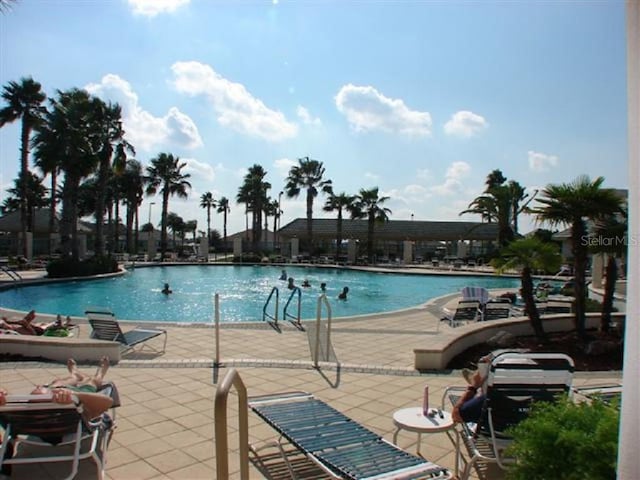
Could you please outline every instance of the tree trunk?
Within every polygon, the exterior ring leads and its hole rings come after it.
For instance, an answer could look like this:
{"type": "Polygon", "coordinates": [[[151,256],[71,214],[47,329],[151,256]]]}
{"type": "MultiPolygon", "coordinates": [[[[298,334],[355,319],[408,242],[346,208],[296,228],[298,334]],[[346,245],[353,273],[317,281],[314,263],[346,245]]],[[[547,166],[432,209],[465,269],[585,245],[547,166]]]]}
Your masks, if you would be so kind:
{"type": "Polygon", "coordinates": [[[27,119],[27,116],[23,115],[21,125],[21,164],[20,177],[22,181],[20,183],[20,211],[21,233],[21,244],[19,241],[19,254],[23,255],[25,259],[28,257],[28,251],[26,238],[26,234],[28,230],[26,198],[27,198],[27,187],[26,182],[27,174],[29,171],[28,164],[29,148],[30,126],[27,119]]]}
{"type": "Polygon", "coordinates": [[[530,320],[531,325],[538,340],[545,342],[547,340],[539,313],[535,304],[533,281],[532,282],[531,270],[528,268],[523,268],[521,275],[521,294],[525,304],[525,310],[530,320]]]}
{"type": "Polygon", "coordinates": [[[587,247],[583,244],[586,233],[586,227],[582,219],[579,219],[573,223],[572,230],[572,247],[574,259],[574,281],[575,303],[575,325],[577,334],[582,340],[586,340],[585,320],[586,300],[586,291],[585,272],[587,261],[587,247]]]}
{"type": "Polygon", "coordinates": [[[310,189],[307,190],[306,205],[307,227],[307,248],[309,256],[313,255],[312,249],[313,239],[313,224],[312,226],[313,218],[313,196],[310,189]]]}
{"type": "Polygon", "coordinates": [[[52,235],[56,230],[56,199],[57,177],[57,169],[54,167],[50,173],[51,177],[50,209],[49,226],[49,255],[53,255],[53,244],[52,235]]]}
{"type": "Polygon", "coordinates": [[[368,221],[368,225],[367,248],[368,258],[369,264],[373,262],[373,242],[375,222],[375,217],[372,215],[370,215],[368,221]]]}
{"type": "Polygon", "coordinates": [[[342,224],[343,220],[342,215],[342,210],[341,207],[338,211],[337,224],[336,248],[336,254],[335,263],[338,263],[341,254],[342,232],[342,224]]]}
{"type": "Polygon", "coordinates": [[[611,314],[613,310],[613,304],[615,289],[617,278],[617,264],[615,256],[612,253],[608,258],[606,269],[606,277],[604,289],[604,295],[602,305],[602,313],[600,325],[600,331],[605,332],[609,331],[611,323],[611,314]]]}
{"type": "Polygon", "coordinates": [[[161,217],[161,238],[160,242],[161,258],[162,263],[167,249],[167,219],[168,209],[169,191],[167,185],[163,190],[162,216],[161,217]]]}

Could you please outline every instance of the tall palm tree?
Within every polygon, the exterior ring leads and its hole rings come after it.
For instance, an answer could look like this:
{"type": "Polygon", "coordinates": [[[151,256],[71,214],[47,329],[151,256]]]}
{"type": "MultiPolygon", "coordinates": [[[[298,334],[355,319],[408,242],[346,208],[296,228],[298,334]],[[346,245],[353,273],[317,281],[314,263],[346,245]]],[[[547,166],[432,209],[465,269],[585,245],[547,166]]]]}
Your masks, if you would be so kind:
{"type": "MultiPolygon", "coordinates": [[[[47,97],[41,88],[41,84],[29,77],[23,77],[19,82],[11,81],[3,87],[1,97],[8,104],[0,110],[0,128],[21,118],[21,152],[20,159],[21,163],[20,176],[26,178],[29,168],[28,158],[31,133],[41,120],[47,109],[41,105],[47,97]]],[[[26,191],[23,190],[20,210],[21,226],[21,254],[27,257],[26,233],[29,228],[26,216],[26,191]]],[[[26,188],[26,182],[21,185],[26,188]]]]}
{"type": "Polygon", "coordinates": [[[324,179],[325,169],[322,162],[305,157],[298,159],[298,164],[291,167],[289,174],[286,180],[285,190],[286,194],[289,198],[297,197],[303,189],[306,193],[307,244],[308,253],[312,254],[313,227],[312,227],[314,199],[318,196],[319,192],[330,193],[332,181],[324,179]]]}
{"type": "Polygon", "coordinates": [[[184,229],[185,233],[190,232],[192,233],[192,238],[194,246],[195,248],[196,240],[197,224],[197,220],[190,220],[186,222],[185,223],[184,229]]]}
{"type": "Polygon", "coordinates": [[[97,152],[100,146],[98,131],[100,127],[96,125],[95,119],[96,111],[92,102],[92,97],[84,90],[72,89],[67,91],[57,91],[57,98],[50,100],[50,109],[44,116],[43,122],[37,126],[36,134],[34,138],[35,154],[37,158],[56,161],[65,178],[62,190],[62,217],[60,226],[62,254],[71,256],[73,260],[79,260],[77,223],[78,217],[79,187],[82,180],[94,173],[97,165],[97,152]]]}
{"type": "Polygon", "coordinates": [[[492,264],[498,272],[515,269],[520,270],[521,280],[521,294],[525,303],[526,310],[536,337],[541,341],[547,341],[540,315],[535,304],[535,300],[532,273],[537,270],[542,270],[551,272],[557,271],[561,263],[561,256],[556,245],[549,243],[545,243],[534,237],[530,237],[513,241],[501,250],[498,257],[493,260],[492,264]]]}
{"type": "Polygon", "coordinates": [[[627,238],[628,226],[628,214],[627,209],[623,207],[620,215],[611,216],[601,221],[596,222],[594,230],[595,239],[592,243],[592,249],[593,253],[606,254],[607,262],[605,269],[605,278],[604,293],[602,303],[602,312],[600,326],[601,332],[608,332],[611,325],[611,314],[613,310],[613,304],[616,284],[618,277],[618,266],[617,257],[623,256],[627,252],[628,236],[627,238]]]}
{"type": "Polygon", "coordinates": [[[244,182],[240,187],[236,199],[238,203],[244,203],[247,211],[251,211],[252,215],[253,250],[257,252],[262,233],[262,214],[264,210],[264,206],[267,202],[268,195],[268,191],[271,187],[270,183],[263,181],[267,173],[259,164],[254,164],[248,171],[244,178],[244,182]]]}
{"type": "Polygon", "coordinates": [[[337,222],[336,245],[336,261],[338,263],[341,253],[343,218],[343,211],[352,211],[356,197],[352,195],[348,195],[344,192],[337,194],[331,192],[328,197],[323,208],[323,210],[328,212],[337,211],[337,222]]]}
{"type": "Polygon", "coordinates": [[[390,197],[384,196],[380,197],[378,186],[368,190],[364,189],[360,190],[358,195],[356,195],[351,211],[351,217],[357,219],[366,218],[368,222],[367,252],[369,263],[373,262],[373,253],[375,224],[378,222],[386,222],[388,219],[388,215],[392,213],[390,209],[380,206],[387,201],[390,197]]]}
{"type": "Polygon", "coordinates": [[[27,206],[27,213],[28,223],[32,226],[34,220],[32,217],[35,209],[48,206],[48,202],[46,199],[47,188],[42,185],[42,179],[37,175],[29,172],[25,178],[21,176],[14,180],[14,187],[6,190],[10,196],[5,199],[2,209],[3,214],[15,211],[20,211],[21,200],[26,191],[25,201],[27,206]],[[21,185],[26,181],[26,186],[21,185]]]}
{"type": "MultiPolygon", "coordinates": [[[[41,170],[44,176],[50,175],[50,186],[49,193],[50,197],[49,204],[50,208],[49,225],[49,231],[50,235],[49,244],[49,254],[53,253],[54,240],[52,234],[56,232],[56,217],[57,201],[59,197],[58,186],[58,175],[60,171],[60,160],[57,150],[48,151],[44,148],[39,147],[51,146],[55,146],[55,141],[46,141],[37,143],[36,139],[42,132],[37,132],[34,141],[37,146],[34,152],[35,165],[41,170]]],[[[56,132],[48,132],[53,135],[56,132]]]]}
{"type": "Polygon", "coordinates": [[[172,240],[174,253],[177,250],[176,245],[176,235],[184,232],[185,228],[185,223],[183,218],[179,215],[173,212],[168,212],[167,217],[167,228],[171,230],[172,234],[172,240]]]}
{"type": "Polygon", "coordinates": [[[171,154],[161,153],[151,161],[151,165],[147,167],[148,184],[146,190],[148,196],[155,195],[159,190],[162,195],[161,238],[160,245],[162,262],[167,249],[167,219],[169,198],[175,194],[180,198],[187,198],[191,185],[187,179],[190,178],[190,174],[183,174],[181,171],[186,165],[185,161],[181,163],[179,157],[175,157],[171,154]]]}
{"type": "Polygon", "coordinates": [[[207,213],[207,244],[209,248],[211,244],[211,209],[216,207],[216,201],[213,197],[213,195],[211,192],[207,192],[201,195],[200,202],[200,207],[206,209],[207,213]]]}
{"type": "Polygon", "coordinates": [[[229,200],[223,196],[218,200],[216,213],[223,213],[223,239],[226,250],[227,247],[227,218],[229,211],[230,213],[229,200]]]}
{"type": "MultiPolygon", "coordinates": [[[[96,221],[95,251],[96,255],[104,255],[104,242],[103,229],[106,198],[108,194],[107,190],[112,177],[121,175],[126,166],[127,152],[135,155],[135,148],[124,139],[125,132],[122,127],[121,114],[121,107],[117,104],[106,103],[97,98],[93,98],[92,103],[95,110],[96,132],[99,137],[99,148],[97,152],[98,160],[97,190],[96,195],[97,200],[95,217],[96,221]]],[[[119,194],[118,189],[114,188],[111,192],[116,211],[115,245],[118,245],[118,216],[119,194]]]]}
{"type": "Polygon", "coordinates": [[[588,255],[587,221],[598,221],[620,212],[621,208],[621,199],[611,190],[601,188],[605,177],[599,177],[592,181],[587,175],[577,177],[571,184],[549,184],[542,192],[542,198],[538,198],[539,207],[532,209],[539,221],[546,222],[554,226],[561,225],[569,225],[571,230],[571,246],[574,264],[575,304],[575,327],[580,338],[586,339],[585,325],[586,279],[585,271],[587,267],[588,255]]]}
{"type": "MultiPolygon", "coordinates": [[[[133,159],[127,160],[125,169],[121,177],[119,177],[118,182],[124,202],[127,207],[126,218],[126,237],[127,253],[134,254],[137,250],[137,235],[134,235],[134,222],[137,218],[138,208],[142,201],[144,190],[144,177],[141,163],[133,159]]],[[[135,231],[139,230],[136,225],[135,231]]]]}

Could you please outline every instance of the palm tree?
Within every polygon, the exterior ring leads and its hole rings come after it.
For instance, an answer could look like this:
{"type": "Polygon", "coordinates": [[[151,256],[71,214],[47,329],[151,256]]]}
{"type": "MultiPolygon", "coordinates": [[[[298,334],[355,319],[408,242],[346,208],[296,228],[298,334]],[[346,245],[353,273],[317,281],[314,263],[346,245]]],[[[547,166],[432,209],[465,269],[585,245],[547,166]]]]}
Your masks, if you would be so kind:
{"type": "Polygon", "coordinates": [[[372,264],[373,258],[374,234],[376,222],[384,222],[388,220],[388,215],[392,213],[390,209],[380,206],[390,198],[386,196],[380,197],[378,186],[369,190],[361,189],[355,199],[351,211],[351,218],[359,219],[366,218],[368,222],[367,249],[368,261],[372,264]]]}
{"type": "Polygon", "coordinates": [[[124,202],[127,207],[126,220],[126,237],[127,253],[132,254],[137,253],[137,233],[138,229],[136,225],[134,230],[134,220],[137,222],[138,216],[138,208],[142,201],[144,190],[144,184],[145,182],[141,163],[133,159],[127,160],[125,169],[122,175],[118,180],[119,186],[123,196],[124,202]],[[135,229],[135,237],[133,233],[135,229]]]}
{"type": "Polygon", "coordinates": [[[252,215],[253,250],[257,252],[262,233],[262,214],[264,210],[264,206],[267,202],[267,191],[271,188],[271,184],[263,180],[267,173],[259,164],[254,164],[248,171],[244,178],[244,182],[240,187],[236,199],[238,203],[244,203],[246,207],[246,212],[251,211],[252,215]]]}
{"type": "Polygon", "coordinates": [[[313,203],[315,199],[321,191],[327,194],[331,192],[331,180],[324,180],[325,169],[322,162],[305,157],[298,159],[298,165],[294,165],[290,170],[285,187],[286,195],[290,198],[297,197],[303,189],[306,193],[307,242],[308,253],[311,255],[313,232],[312,222],[313,216],[313,203]]]}
{"type": "Polygon", "coordinates": [[[498,243],[503,247],[518,234],[518,217],[526,208],[530,201],[534,198],[537,191],[531,196],[525,193],[525,189],[517,181],[511,180],[507,183],[507,179],[500,170],[495,169],[489,174],[485,182],[486,187],[484,193],[473,200],[465,211],[461,211],[460,215],[469,213],[481,215],[483,221],[498,223],[498,243]]]}
{"type": "Polygon", "coordinates": [[[628,213],[626,208],[622,208],[620,216],[611,216],[603,220],[596,223],[594,230],[595,240],[592,244],[592,249],[593,253],[606,254],[607,262],[605,269],[605,277],[604,294],[602,302],[602,312],[600,326],[600,331],[605,332],[609,331],[611,324],[611,314],[613,310],[613,303],[616,283],[618,278],[618,265],[616,257],[624,255],[627,251],[628,213]]]}
{"type": "MultiPolygon", "coordinates": [[[[58,185],[58,175],[60,171],[60,161],[57,150],[47,151],[46,146],[55,146],[55,141],[44,141],[36,143],[37,147],[34,153],[35,164],[42,172],[44,176],[50,175],[50,187],[49,191],[50,197],[49,204],[50,208],[49,225],[50,240],[49,241],[49,254],[53,253],[53,248],[54,242],[52,234],[56,232],[56,217],[57,199],[59,198],[58,185]]],[[[41,135],[40,140],[43,140],[44,132],[37,132],[33,142],[37,142],[38,135],[41,135]]],[[[53,135],[56,132],[48,132],[53,135]]]]}
{"type": "Polygon", "coordinates": [[[146,192],[148,196],[153,195],[160,191],[162,195],[161,236],[160,246],[162,262],[167,249],[167,220],[169,197],[176,195],[181,198],[187,198],[191,185],[187,180],[191,174],[182,174],[181,171],[186,165],[184,162],[180,163],[179,157],[175,157],[171,154],[164,153],[160,153],[157,157],[151,160],[151,165],[147,167],[148,181],[146,192]]]}
{"type": "Polygon", "coordinates": [[[42,179],[35,174],[30,172],[26,175],[26,185],[23,185],[25,177],[20,177],[14,180],[14,187],[6,190],[10,196],[6,198],[1,209],[3,214],[20,210],[22,195],[26,193],[25,198],[28,224],[33,225],[34,220],[33,216],[34,210],[40,208],[48,206],[48,201],[45,199],[47,190],[42,184],[42,179]]]}
{"type": "Polygon", "coordinates": [[[211,192],[207,192],[202,195],[200,201],[200,207],[206,209],[207,213],[207,244],[210,248],[211,244],[211,209],[216,207],[216,202],[211,192]]]}
{"type": "Polygon", "coordinates": [[[355,196],[349,195],[343,192],[338,194],[331,192],[328,197],[322,210],[329,212],[336,211],[338,212],[337,221],[336,246],[336,262],[338,262],[341,254],[342,233],[343,219],[343,210],[352,211],[354,202],[357,198],[355,196]]]}
{"type": "Polygon", "coordinates": [[[172,240],[173,248],[174,252],[177,251],[176,244],[176,235],[184,231],[185,227],[185,223],[182,217],[177,214],[173,212],[168,212],[167,217],[167,228],[171,230],[172,234],[172,240]]]}
{"type": "Polygon", "coordinates": [[[223,213],[223,239],[226,251],[227,243],[227,218],[229,211],[230,213],[229,201],[226,197],[222,196],[219,200],[217,204],[217,208],[216,213],[223,213]]]}
{"type": "MultiPolygon", "coordinates": [[[[135,148],[124,139],[125,132],[122,127],[121,114],[121,107],[117,104],[108,104],[97,98],[93,98],[92,103],[95,110],[96,133],[99,138],[99,145],[97,153],[98,159],[98,167],[95,216],[96,222],[95,251],[96,255],[104,255],[104,239],[103,232],[105,205],[108,194],[107,190],[113,176],[120,176],[126,167],[126,152],[135,153],[135,148]]],[[[119,193],[117,188],[113,188],[111,194],[116,211],[115,245],[118,245],[118,215],[119,193]]]]}
{"type": "Polygon", "coordinates": [[[541,341],[546,341],[546,336],[540,316],[536,306],[532,276],[532,272],[536,270],[555,271],[559,268],[562,260],[557,246],[551,243],[545,243],[534,237],[516,240],[507,245],[499,252],[499,256],[492,261],[492,265],[501,273],[507,270],[516,269],[520,271],[521,279],[521,293],[530,322],[536,336],[541,341]]]}
{"type": "Polygon", "coordinates": [[[184,230],[185,233],[191,232],[192,234],[192,238],[194,246],[195,248],[196,242],[197,220],[190,220],[185,223],[184,230]]]}
{"type": "MultiPolygon", "coordinates": [[[[21,160],[20,177],[26,178],[29,168],[28,158],[31,132],[37,126],[47,109],[41,105],[47,97],[41,88],[41,84],[29,77],[24,77],[19,82],[11,81],[3,87],[1,98],[8,103],[0,111],[0,128],[21,118],[21,160]]],[[[27,256],[26,233],[28,229],[26,210],[26,191],[22,191],[20,212],[21,224],[21,237],[22,255],[27,256]]],[[[26,183],[23,183],[22,187],[26,187],[26,183]]]]}
{"type": "Polygon", "coordinates": [[[92,97],[84,90],[73,89],[66,91],[57,91],[57,98],[50,100],[51,109],[44,115],[43,121],[37,128],[34,140],[36,158],[57,163],[60,171],[64,173],[65,179],[62,191],[62,217],[60,226],[62,254],[71,256],[73,260],[78,260],[78,234],[77,230],[79,189],[81,181],[94,173],[97,163],[97,152],[100,144],[97,140],[97,129],[95,118],[95,109],[92,103],[92,97]]]}
{"type": "Polygon", "coordinates": [[[561,225],[570,225],[571,233],[571,245],[574,265],[575,303],[575,325],[577,332],[581,339],[586,339],[585,324],[586,285],[585,272],[588,260],[587,221],[595,221],[604,219],[619,212],[621,208],[621,200],[612,190],[600,188],[605,177],[599,177],[592,181],[587,175],[579,176],[573,183],[556,185],[552,184],[547,186],[542,193],[543,197],[536,200],[542,206],[532,209],[539,221],[546,222],[554,226],[561,225]]]}

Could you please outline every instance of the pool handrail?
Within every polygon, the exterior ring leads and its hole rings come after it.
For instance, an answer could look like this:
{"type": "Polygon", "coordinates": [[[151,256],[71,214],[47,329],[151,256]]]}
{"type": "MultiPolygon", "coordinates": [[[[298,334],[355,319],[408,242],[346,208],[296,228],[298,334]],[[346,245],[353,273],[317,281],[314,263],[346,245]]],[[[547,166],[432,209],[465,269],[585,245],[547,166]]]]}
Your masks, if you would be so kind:
{"type": "Polygon", "coordinates": [[[316,333],[314,355],[314,368],[318,367],[319,348],[320,342],[320,328],[321,322],[322,304],[326,305],[327,313],[327,334],[325,352],[326,356],[325,361],[330,360],[328,359],[331,343],[330,337],[331,335],[331,328],[332,312],[330,304],[327,299],[326,294],[322,294],[318,297],[317,304],[316,327],[316,333]]]}
{"type": "Polygon", "coordinates": [[[288,317],[295,319],[295,321],[289,320],[290,321],[298,326],[301,326],[301,289],[296,286],[292,290],[283,310],[283,320],[288,320],[288,317]],[[297,316],[289,314],[287,310],[293,298],[297,292],[297,316]]]}
{"type": "Polygon", "coordinates": [[[278,287],[273,287],[263,307],[263,316],[262,320],[265,321],[267,317],[274,320],[276,326],[278,323],[278,318],[279,296],[279,291],[278,287]],[[273,296],[274,291],[276,295],[275,304],[275,308],[274,310],[275,316],[267,313],[267,308],[273,296]]]}

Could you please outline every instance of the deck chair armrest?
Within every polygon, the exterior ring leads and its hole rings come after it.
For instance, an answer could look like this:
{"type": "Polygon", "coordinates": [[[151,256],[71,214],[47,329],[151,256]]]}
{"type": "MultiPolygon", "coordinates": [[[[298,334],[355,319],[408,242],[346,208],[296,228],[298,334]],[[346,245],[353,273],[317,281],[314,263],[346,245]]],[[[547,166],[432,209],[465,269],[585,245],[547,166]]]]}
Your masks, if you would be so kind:
{"type": "Polygon", "coordinates": [[[441,405],[444,410],[448,410],[452,408],[455,404],[452,400],[452,396],[461,397],[464,393],[468,387],[456,386],[447,386],[444,391],[442,397],[441,405]]]}
{"type": "Polygon", "coordinates": [[[300,400],[306,400],[314,398],[313,394],[303,391],[291,391],[289,392],[280,392],[276,394],[268,394],[248,397],[248,402],[250,405],[254,405],[278,403],[282,402],[300,400]]]}

